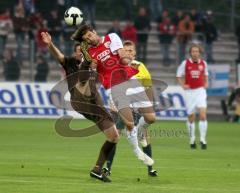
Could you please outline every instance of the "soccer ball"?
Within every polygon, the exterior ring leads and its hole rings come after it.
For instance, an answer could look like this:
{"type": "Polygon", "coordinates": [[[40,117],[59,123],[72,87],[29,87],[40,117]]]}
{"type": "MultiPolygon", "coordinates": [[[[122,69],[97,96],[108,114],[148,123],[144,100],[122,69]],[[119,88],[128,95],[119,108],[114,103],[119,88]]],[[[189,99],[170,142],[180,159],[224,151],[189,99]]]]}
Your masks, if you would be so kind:
{"type": "Polygon", "coordinates": [[[70,7],[70,8],[66,10],[64,16],[64,20],[66,23],[66,24],[71,26],[80,25],[82,23],[83,19],[83,14],[81,10],[76,7],[70,7]]]}

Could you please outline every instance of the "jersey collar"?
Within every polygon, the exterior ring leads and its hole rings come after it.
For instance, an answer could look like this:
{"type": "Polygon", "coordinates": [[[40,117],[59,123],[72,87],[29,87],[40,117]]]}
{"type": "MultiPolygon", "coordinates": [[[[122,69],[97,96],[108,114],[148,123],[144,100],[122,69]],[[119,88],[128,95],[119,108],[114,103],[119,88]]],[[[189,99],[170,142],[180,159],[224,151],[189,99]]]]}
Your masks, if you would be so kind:
{"type": "MultiPolygon", "coordinates": [[[[192,59],[193,58],[189,58],[189,61],[192,63],[194,63],[192,59]]],[[[199,58],[197,63],[199,64],[201,62],[201,58],[200,60],[199,58]]]]}

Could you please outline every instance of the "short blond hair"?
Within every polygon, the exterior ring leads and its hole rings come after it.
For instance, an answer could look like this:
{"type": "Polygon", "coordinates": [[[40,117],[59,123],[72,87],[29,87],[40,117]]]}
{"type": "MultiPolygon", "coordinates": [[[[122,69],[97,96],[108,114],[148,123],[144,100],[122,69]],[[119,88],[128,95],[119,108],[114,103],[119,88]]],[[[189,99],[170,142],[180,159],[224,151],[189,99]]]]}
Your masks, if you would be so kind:
{"type": "Polygon", "coordinates": [[[123,42],[123,46],[134,46],[135,48],[135,43],[134,42],[130,40],[127,40],[123,42]]]}

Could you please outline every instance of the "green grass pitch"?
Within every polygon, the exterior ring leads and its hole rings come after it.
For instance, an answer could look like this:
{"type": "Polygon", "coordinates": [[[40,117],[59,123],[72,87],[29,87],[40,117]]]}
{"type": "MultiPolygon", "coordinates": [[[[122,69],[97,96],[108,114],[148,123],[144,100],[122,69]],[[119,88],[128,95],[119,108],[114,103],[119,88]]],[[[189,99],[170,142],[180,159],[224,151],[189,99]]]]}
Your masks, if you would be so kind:
{"type": "MultiPolygon", "coordinates": [[[[121,139],[117,151],[111,175],[112,183],[103,183],[89,177],[89,171],[95,163],[100,147],[104,140],[104,136],[101,134],[85,138],[65,138],[58,135],[54,129],[55,120],[7,119],[0,119],[0,193],[162,193],[231,193],[240,192],[240,124],[210,122],[208,136],[208,150],[201,150],[198,145],[198,150],[190,150],[185,130],[185,122],[171,121],[160,121],[151,126],[153,138],[152,137],[153,155],[155,162],[154,168],[158,171],[159,176],[156,178],[151,178],[147,176],[146,167],[135,158],[130,147],[123,136],[121,139]]],[[[83,127],[91,123],[84,120],[79,120],[72,123],[74,127],[83,127]]]]}

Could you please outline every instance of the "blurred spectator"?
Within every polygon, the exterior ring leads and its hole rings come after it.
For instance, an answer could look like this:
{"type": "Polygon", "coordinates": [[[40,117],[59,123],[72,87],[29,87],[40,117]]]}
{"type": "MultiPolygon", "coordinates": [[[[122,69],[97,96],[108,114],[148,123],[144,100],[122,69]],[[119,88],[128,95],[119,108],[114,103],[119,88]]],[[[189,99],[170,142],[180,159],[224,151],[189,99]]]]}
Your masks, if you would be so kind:
{"type": "Polygon", "coordinates": [[[75,29],[73,28],[71,28],[65,24],[64,23],[63,33],[64,47],[65,45],[64,50],[64,52],[66,56],[70,56],[73,53],[74,41],[71,40],[71,35],[74,33],[75,29]]]}
{"type": "Polygon", "coordinates": [[[46,21],[44,21],[44,22],[37,25],[37,30],[35,39],[36,39],[37,50],[37,54],[39,55],[46,54],[48,51],[48,49],[46,45],[42,40],[42,38],[41,33],[44,32],[48,32],[47,26],[46,25],[46,21]]]}
{"type": "Polygon", "coordinates": [[[217,39],[217,30],[215,24],[213,23],[213,19],[212,17],[208,17],[206,20],[207,21],[203,24],[202,31],[203,35],[204,33],[206,44],[205,48],[206,58],[207,62],[212,63],[210,62],[214,62],[214,60],[212,54],[212,46],[213,42],[217,39]]]}
{"type": "Polygon", "coordinates": [[[163,10],[162,14],[160,14],[160,15],[157,19],[156,21],[159,23],[163,22],[164,19],[169,17],[169,13],[168,10],[163,10]]]}
{"type": "Polygon", "coordinates": [[[15,81],[19,80],[20,74],[20,68],[19,64],[15,58],[14,59],[12,50],[6,49],[5,50],[3,53],[3,61],[4,71],[3,73],[6,81],[15,81]]]}
{"type": "Polygon", "coordinates": [[[21,4],[20,4],[16,6],[15,11],[15,15],[12,20],[13,22],[13,24],[14,32],[17,44],[17,53],[16,55],[17,61],[22,62],[22,47],[25,37],[27,31],[28,33],[28,28],[29,28],[27,19],[26,19],[24,14],[24,10],[21,4]]]}
{"type": "Polygon", "coordinates": [[[137,50],[138,58],[141,62],[146,63],[146,56],[147,48],[148,34],[151,28],[150,24],[150,20],[148,16],[145,8],[143,7],[142,6],[139,10],[138,15],[135,20],[135,26],[137,30],[137,50]]]}
{"type": "Polygon", "coordinates": [[[183,11],[182,10],[178,10],[172,18],[172,23],[178,28],[179,23],[183,18],[183,11]]]}
{"type": "Polygon", "coordinates": [[[34,34],[37,29],[37,26],[41,25],[42,23],[43,25],[43,18],[41,13],[37,11],[38,12],[36,12],[32,14],[28,17],[29,29],[28,33],[29,39],[29,40],[33,40],[35,37],[35,35],[34,34]]]}
{"type": "Polygon", "coordinates": [[[32,14],[35,13],[35,0],[22,0],[23,2],[24,12],[26,17],[27,17],[32,14]]]}
{"type": "Polygon", "coordinates": [[[79,0],[65,0],[65,4],[67,9],[73,6],[75,7],[79,7],[79,0]]]}
{"type": "Polygon", "coordinates": [[[111,33],[115,33],[121,38],[122,38],[121,29],[120,28],[120,24],[119,19],[118,21],[117,19],[113,21],[112,26],[108,31],[107,34],[111,33]]]}
{"type": "Polygon", "coordinates": [[[131,20],[133,17],[133,12],[132,14],[133,10],[132,12],[133,8],[133,1],[131,0],[122,0],[122,1],[124,8],[125,14],[124,15],[124,19],[127,20],[131,20]]]}
{"type": "MultiPolygon", "coordinates": [[[[56,8],[57,6],[57,1],[53,0],[55,1],[51,1],[51,3],[49,3],[45,0],[35,0],[35,3],[36,11],[40,12],[43,17],[43,18],[47,18],[49,15],[50,11],[56,8]]],[[[66,2],[68,1],[66,0],[65,0],[66,2]]],[[[64,10],[66,9],[65,7],[64,10]]]]}
{"type": "Polygon", "coordinates": [[[223,114],[226,118],[228,121],[239,122],[240,124],[240,87],[239,87],[232,90],[227,102],[225,100],[221,100],[221,105],[223,113],[223,114]],[[234,110],[234,112],[232,116],[229,111],[232,111],[230,110],[234,110]]]}
{"type": "Polygon", "coordinates": [[[198,33],[196,37],[198,39],[196,40],[200,42],[198,43],[203,43],[205,40],[205,35],[201,32],[203,32],[203,26],[205,19],[205,14],[201,13],[203,12],[198,12],[194,9],[192,9],[190,15],[191,18],[194,23],[195,28],[195,32],[198,33]]]}
{"type": "Polygon", "coordinates": [[[176,33],[176,27],[173,23],[172,25],[170,18],[166,17],[165,17],[163,21],[159,24],[159,29],[158,29],[160,33],[159,35],[159,39],[162,53],[163,53],[163,65],[168,65],[170,64],[169,49],[173,39],[176,33]]]}
{"type": "Polygon", "coordinates": [[[150,6],[151,16],[151,20],[153,21],[157,21],[160,16],[160,15],[162,11],[162,0],[150,0],[149,2],[150,4],[149,8],[150,6]]]}
{"type": "Polygon", "coordinates": [[[82,0],[83,7],[83,11],[87,20],[89,20],[91,25],[95,28],[95,19],[96,7],[95,3],[96,4],[95,0],[82,0]]]}
{"type": "Polygon", "coordinates": [[[236,59],[238,63],[239,61],[240,63],[240,23],[236,26],[235,31],[235,32],[238,42],[238,58],[236,59]]]}
{"type": "Polygon", "coordinates": [[[132,21],[130,20],[128,21],[127,21],[126,25],[122,31],[122,36],[123,40],[129,40],[135,43],[134,44],[138,43],[137,42],[137,31],[132,21]]]}
{"type": "Polygon", "coordinates": [[[183,19],[179,22],[178,29],[177,37],[178,43],[178,63],[185,59],[186,49],[187,44],[191,39],[193,32],[194,34],[195,29],[194,24],[191,20],[190,16],[187,14],[186,14],[183,19]]]}
{"type": "Polygon", "coordinates": [[[192,9],[190,13],[191,20],[194,22],[195,28],[195,32],[201,32],[202,28],[202,17],[200,13],[198,13],[196,9],[192,9]]]}
{"type": "Polygon", "coordinates": [[[48,75],[49,71],[48,63],[46,61],[43,56],[38,56],[37,59],[37,65],[35,79],[36,82],[46,82],[47,80],[48,75]]]}
{"type": "Polygon", "coordinates": [[[2,58],[3,50],[4,52],[7,40],[8,35],[11,31],[13,27],[12,24],[11,15],[10,17],[10,12],[8,9],[6,10],[2,13],[0,15],[0,58],[2,58]]]}
{"type": "Polygon", "coordinates": [[[61,19],[58,14],[58,11],[55,9],[53,9],[50,13],[50,15],[48,19],[47,26],[49,33],[51,34],[52,40],[57,47],[61,46],[60,45],[60,38],[62,30],[62,26],[61,19]]]}
{"type": "Polygon", "coordinates": [[[63,0],[57,0],[57,6],[58,12],[60,16],[64,15],[66,9],[65,6],[65,1],[63,0]]]}

